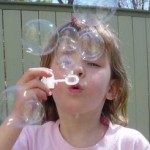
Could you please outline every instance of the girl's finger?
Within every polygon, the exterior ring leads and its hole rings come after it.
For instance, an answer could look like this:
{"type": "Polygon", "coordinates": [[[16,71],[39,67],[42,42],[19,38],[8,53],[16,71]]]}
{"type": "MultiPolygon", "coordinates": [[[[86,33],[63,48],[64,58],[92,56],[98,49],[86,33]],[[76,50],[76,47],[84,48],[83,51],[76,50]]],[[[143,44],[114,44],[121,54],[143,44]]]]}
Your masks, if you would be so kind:
{"type": "Polygon", "coordinates": [[[46,92],[38,88],[34,88],[33,91],[35,95],[36,93],[36,96],[39,102],[40,100],[42,103],[43,99],[44,101],[47,100],[47,93],[44,93],[46,92]]]}
{"type": "Polygon", "coordinates": [[[45,76],[46,77],[50,77],[52,74],[52,70],[48,68],[40,67],[38,68],[29,68],[22,77],[17,83],[17,85],[22,85],[22,84],[27,82],[33,79],[45,76]]]}
{"type": "Polygon", "coordinates": [[[46,96],[49,96],[50,90],[46,85],[39,80],[38,79],[35,79],[31,80],[25,84],[24,85],[28,91],[28,89],[38,88],[43,91],[48,95],[46,96]]]}

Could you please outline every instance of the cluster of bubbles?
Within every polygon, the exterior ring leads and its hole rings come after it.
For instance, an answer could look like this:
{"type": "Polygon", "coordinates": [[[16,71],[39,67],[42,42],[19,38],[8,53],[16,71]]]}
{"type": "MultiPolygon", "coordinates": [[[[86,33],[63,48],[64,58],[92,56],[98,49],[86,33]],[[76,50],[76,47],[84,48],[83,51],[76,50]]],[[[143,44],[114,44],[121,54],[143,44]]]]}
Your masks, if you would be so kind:
{"type": "MultiPolygon", "coordinates": [[[[56,80],[53,78],[52,82],[64,82],[69,85],[76,84],[79,79],[74,75],[70,75],[73,69],[76,64],[76,60],[80,57],[85,60],[89,61],[93,61],[99,58],[103,53],[105,48],[104,41],[101,35],[98,34],[96,30],[91,30],[78,32],[75,28],[71,27],[62,28],[58,31],[57,27],[49,21],[41,19],[36,20],[32,20],[28,22],[24,25],[23,32],[22,42],[24,50],[29,53],[37,56],[41,56],[49,54],[55,52],[56,57],[61,69],[61,73],[64,74],[65,79],[60,80],[56,80]]],[[[14,86],[7,89],[1,93],[0,98],[0,123],[6,121],[7,125],[10,125],[16,127],[23,127],[27,125],[34,124],[39,124],[42,120],[45,113],[42,105],[36,96],[33,91],[29,91],[22,87],[14,86]],[[15,116],[11,113],[15,107],[15,110],[20,110],[20,115],[15,116]],[[20,101],[16,104],[15,101],[20,101]],[[18,104],[18,106],[15,105],[18,104]]],[[[100,22],[106,24],[114,14],[118,4],[117,0],[95,0],[91,1],[87,0],[74,0],[73,6],[74,16],[76,18],[83,24],[90,26],[95,26],[100,22]]],[[[46,84],[45,80],[42,81],[46,84]]]]}
{"type": "Polygon", "coordinates": [[[44,116],[44,110],[42,105],[38,100],[35,94],[32,90],[27,90],[23,87],[19,86],[12,86],[3,91],[0,96],[0,123],[4,122],[5,120],[6,125],[16,127],[23,127],[30,124],[40,124],[44,116]],[[18,113],[13,111],[13,109],[16,111],[20,112],[18,113]],[[14,112],[14,114],[11,113],[14,112]],[[17,103],[15,102],[18,101],[17,103]],[[16,115],[17,113],[17,117],[16,115]]]}

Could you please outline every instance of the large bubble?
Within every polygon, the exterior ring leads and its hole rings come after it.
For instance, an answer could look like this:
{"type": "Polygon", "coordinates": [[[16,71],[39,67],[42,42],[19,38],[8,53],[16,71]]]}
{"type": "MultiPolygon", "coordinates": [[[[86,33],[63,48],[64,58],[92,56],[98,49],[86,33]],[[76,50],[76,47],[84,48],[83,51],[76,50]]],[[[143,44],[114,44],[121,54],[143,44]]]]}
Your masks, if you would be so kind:
{"type": "Polygon", "coordinates": [[[12,86],[3,91],[0,95],[0,124],[4,122],[8,125],[7,126],[19,127],[23,127],[27,125],[35,124],[39,124],[41,123],[44,116],[45,115],[43,106],[42,105],[38,100],[36,96],[33,91],[29,90],[27,90],[23,87],[17,86],[12,86]]]}
{"type": "Polygon", "coordinates": [[[58,34],[56,26],[52,23],[47,20],[41,19],[35,19],[37,20],[32,20],[28,22],[23,26],[22,41],[23,45],[23,49],[27,52],[32,54],[35,55],[39,56],[48,54],[52,52],[55,48],[57,44],[58,38],[58,34]]]}
{"type": "Polygon", "coordinates": [[[69,37],[70,38],[74,41],[76,41],[78,38],[79,34],[76,28],[72,27],[66,27],[61,29],[60,28],[59,35],[60,38],[66,36],[64,37],[69,37]]]}
{"type": "Polygon", "coordinates": [[[81,56],[84,60],[90,61],[94,61],[96,60],[103,55],[105,49],[105,45],[103,37],[94,29],[93,29],[86,31],[87,30],[80,31],[82,32],[80,36],[79,37],[78,44],[78,48],[77,48],[81,56]]]}
{"type": "Polygon", "coordinates": [[[76,61],[75,57],[76,58],[78,53],[77,51],[77,47],[78,33],[75,28],[69,27],[68,27],[60,31],[60,36],[58,41],[58,45],[55,51],[55,54],[59,65],[61,69],[63,74],[66,75],[70,73],[70,72],[73,68],[76,62],[76,61]]]}
{"type": "Polygon", "coordinates": [[[99,22],[106,24],[114,14],[118,5],[118,0],[91,0],[93,1],[85,0],[74,0],[73,6],[74,16],[79,19],[82,24],[86,24],[90,26],[94,26],[98,24],[99,24],[99,22]]]}

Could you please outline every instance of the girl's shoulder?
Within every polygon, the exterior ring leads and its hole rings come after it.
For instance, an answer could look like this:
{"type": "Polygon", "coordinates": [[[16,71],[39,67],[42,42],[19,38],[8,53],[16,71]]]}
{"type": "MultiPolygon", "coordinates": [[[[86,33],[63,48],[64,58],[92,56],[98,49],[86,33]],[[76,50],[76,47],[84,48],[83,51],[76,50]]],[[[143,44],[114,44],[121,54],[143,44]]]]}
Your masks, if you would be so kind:
{"type": "Polygon", "coordinates": [[[109,126],[110,130],[109,129],[110,133],[111,134],[116,133],[116,136],[119,136],[119,138],[122,138],[135,140],[139,140],[139,139],[143,140],[147,139],[143,136],[143,134],[137,130],[132,128],[126,127],[123,126],[110,123],[110,128],[109,126]]]}
{"type": "Polygon", "coordinates": [[[121,145],[119,146],[125,147],[129,147],[131,149],[135,149],[140,150],[140,148],[146,150],[150,149],[150,144],[147,139],[143,136],[143,134],[136,130],[131,128],[120,126],[122,125],[118,125],[110,123],[109,126],[108,130],[105,136],[106,141],[107,140],[110,139],[108,140],[113,140],[114,145],[119,144],[121,145]]]}
{"type": "MultiPolygon", "coordinates": [[[[53,140],[53,138],[55,134],[58,129],[58,124],[59,123],[50,121],[42,125],[34,125],[25,127],[22,131],[14,146],[13,150],[24,150],[28,149],[37,150],[42,150],[40,149],[48,150],[51,145],[51,147],[53,146],[55,147],[53,140]]],[[[53,148],[54,150],[56,149],[54,148],[53,148]]]]}

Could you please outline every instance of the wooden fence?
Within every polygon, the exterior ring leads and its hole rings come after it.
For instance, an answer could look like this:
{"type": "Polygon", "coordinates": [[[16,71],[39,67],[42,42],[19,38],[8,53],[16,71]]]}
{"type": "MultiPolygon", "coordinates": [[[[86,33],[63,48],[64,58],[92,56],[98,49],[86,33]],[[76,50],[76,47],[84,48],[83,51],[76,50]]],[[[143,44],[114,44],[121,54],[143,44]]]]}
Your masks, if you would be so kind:
{"type": "MultiPolygon", "coordinates": [[[[149,98],[150,90],[150,27],[150,12],[143,11],[139,11],[125,10],[122,9],[117,11],[116,15],[113,18],[110,23],[119,36],[125,61],[128,68],[128,73],[130,78],[132,82],[132,88],[130,93],[129,106],[129,126],[138,130],[143,133],[146,138],[150,140],[150,96],[149,98]]],[[[55,24],[59,27],[66,22],[70,21],[72,13],[72,7],[70,6],[44,4],[46,5],[37,4],[33,4],[16,3],[10,4],[1,2],[0,5],[0,91],[2,91],[7,87],[14,85],[20,77],[25,70],[30,67],[35,67],[39,66],[39,58],[30,54],[27,54],[22,48],[21,38],[22,36],[22,25],[26,23],[29,20],[40,18],[49,20],[55,24]]]]}

